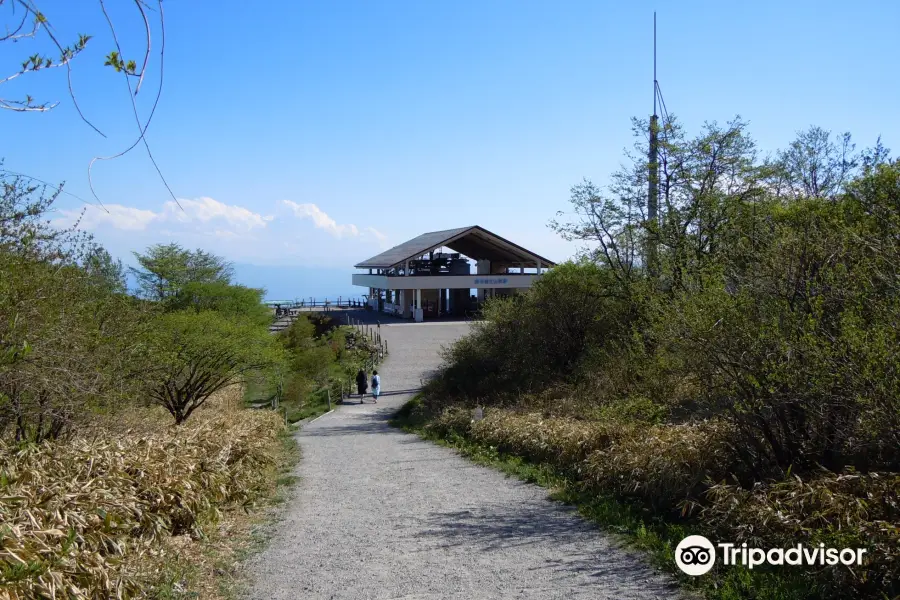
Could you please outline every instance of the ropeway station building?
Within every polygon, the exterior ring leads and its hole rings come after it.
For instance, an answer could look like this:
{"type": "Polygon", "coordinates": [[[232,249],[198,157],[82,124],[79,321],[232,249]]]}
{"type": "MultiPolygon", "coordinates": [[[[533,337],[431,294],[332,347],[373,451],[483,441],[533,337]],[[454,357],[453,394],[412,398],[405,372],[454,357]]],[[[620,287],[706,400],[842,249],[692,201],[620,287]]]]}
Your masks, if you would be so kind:
{"type": "Polygon", "coordinates": [[[354,266],[367,272],[353,274],[352,281],[354,285],[368,288],[368,304],[373,309],[418,321],[443,316],[463,316],[475,310],[488,298],[514,294],[529,288],[544,271],[555,266],[553,262],[478,226],[472,226],[423,234],[354,266]]]}

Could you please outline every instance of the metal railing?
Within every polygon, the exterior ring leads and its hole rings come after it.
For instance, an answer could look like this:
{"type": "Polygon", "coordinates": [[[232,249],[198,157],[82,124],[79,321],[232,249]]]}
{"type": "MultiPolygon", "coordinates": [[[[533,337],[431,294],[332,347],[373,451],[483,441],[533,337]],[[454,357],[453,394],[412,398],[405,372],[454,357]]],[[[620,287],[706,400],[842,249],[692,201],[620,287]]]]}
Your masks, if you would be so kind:
{"type": "Polygon", "coordinates": [[[299,299],[294,301],[283,303],[267,303],[267,305],[274,309],[277,316],[287,316],[290,311],[299,309],[304,310],[324,309],[327,311],[331,309],[352,308],[364,308],[366,304],[365,300],[339,297],[336,299],[310,297],[309,299],[299,299]]]}
{"type": "MultiPolygon", "coordinates": [[[[372,372],[378,364],[382,362],[389,353],[387,340],[382,337],[380,322],[374,325],[360,321],[347,315],[347,325],[353,328],[361,335],[372,344],[373,348],[365,360],[363,369],[367,374],[372,372]]],[[[343,381],[341,385],[341,401],[352,396],[355,383],[355,376],[351,374],[348,378],[345,389],[343,381]]]]}

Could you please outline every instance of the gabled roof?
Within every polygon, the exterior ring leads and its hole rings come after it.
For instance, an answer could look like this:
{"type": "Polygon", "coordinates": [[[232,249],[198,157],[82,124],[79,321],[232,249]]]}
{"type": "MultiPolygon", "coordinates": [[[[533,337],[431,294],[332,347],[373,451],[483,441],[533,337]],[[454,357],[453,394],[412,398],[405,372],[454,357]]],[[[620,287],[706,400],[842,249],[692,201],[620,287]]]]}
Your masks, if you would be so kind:
{"type": "Polygon", "coordinates": [[[552,267],[556,264],[478,226],[466,227],[426,233],[401,244],[356,265],[355,268],[391,268],[441,247],[446,247],[475,260],[483,260],[517,262],[540,262],[542,267],[552,267]]]}

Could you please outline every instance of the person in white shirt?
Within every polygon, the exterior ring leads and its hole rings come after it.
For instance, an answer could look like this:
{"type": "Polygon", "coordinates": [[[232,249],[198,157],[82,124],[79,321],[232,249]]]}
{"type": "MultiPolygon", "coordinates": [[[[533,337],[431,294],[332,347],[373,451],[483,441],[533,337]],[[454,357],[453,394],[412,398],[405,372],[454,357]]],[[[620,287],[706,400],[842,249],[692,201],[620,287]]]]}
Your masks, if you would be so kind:
{"type": "Polygon", "coordinates": [[[374,400],[377,403],[378,396],[380,395],[380,377],[377,370],[374,369],[372,379],[372,392],[374,400]]]}

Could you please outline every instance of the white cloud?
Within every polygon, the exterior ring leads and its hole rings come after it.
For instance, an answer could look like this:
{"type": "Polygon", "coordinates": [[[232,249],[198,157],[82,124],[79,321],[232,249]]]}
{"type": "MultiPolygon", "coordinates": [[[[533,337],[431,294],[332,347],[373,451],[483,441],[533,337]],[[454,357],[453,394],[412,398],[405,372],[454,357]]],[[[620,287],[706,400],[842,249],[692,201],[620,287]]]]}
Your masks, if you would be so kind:
{"type": "Polygon", "coordinates": [[[87,230],[97,229],[98,227],[108,225],[121,230],[144,230],[151,222],[157,218],[157,214],[152,211],[139,209],[116,204],[105,205],[106,211],[98,208],[89,207],[82,216],[82,211],[71,211],[65,210],[61,211],[62,218],[55,220],[58,225],[68,226],[78,221],[79,228],[87,230]]]}
{"type": "MultiPolygon", "coordinates": [[[[228,205],[206,196],[196,199],[180,199],[178,204],[171,200],[164,203],[161,211],[157,212],[114,204],[108,204],[103,207],[89,207],[80,221],[79,228],[86,230],[96,230],[106,226],[121,230],[145,230],[152,225],[167,223],[189,224],[208,223],[230,226],[230,229],[219,227],[215,230],[216,235],[226,234],[231,235],[264,227],[272,218],[263,216],[238,205],[228,205]]],[[[56,223],[63,225],[71,225],[80,217],[81,211],[61,211],[62,216],[56,223]]]]}
{"type": "Polygon", "coordinates": [[[311,220],[316,228],[324,230],[337,238],[348,237],[358,237],[360,232],[356,225],[350,224],[339,225],[336,221],[323,211],[315,204],[310,203],[300,204],[287,200],[281,200],[282,204],[290,208],[296,217],[311,220]]]}
{"type": "Polygon", "coordinates": [[[228,205],[208,197],[203,197],[196,199],[181,199],[178,204],[171,200],[166,202],[159,216],[161,220],[176,220],[182,222],[201,221],[199,222],[224,221],[233,226],[248,230],[265,226],[268,219],[243,207],[235,205],[228,205]]]}
{"type": "MultiPolygon", "coordinates": [[[[87,207],[78,225],[80,229],[89,231],[115,255],[124,256],[153,244],[174,241],[188,247],[199,247],[232,260],[258,264],[312,264],[344,267],[388,247],[388,236],[373,227],[338,222],[315,204],[281,200],[273,207],[251,207],[224,203],[208,197],[179,200],[180,207],[173,201],[164,201],[153,209],[131,207],[118,204],[106,204],[104,210],[94,206],[87,207]],[[298,232],[297,219],[308,221],[303,227],[306,231],[298,232]],[[308,235],[313,230],[319,235],[308,235]]],[[[59,211],[56,226],[67,227],[73,225],[82,213],[80,209],[59,211]]]]}

